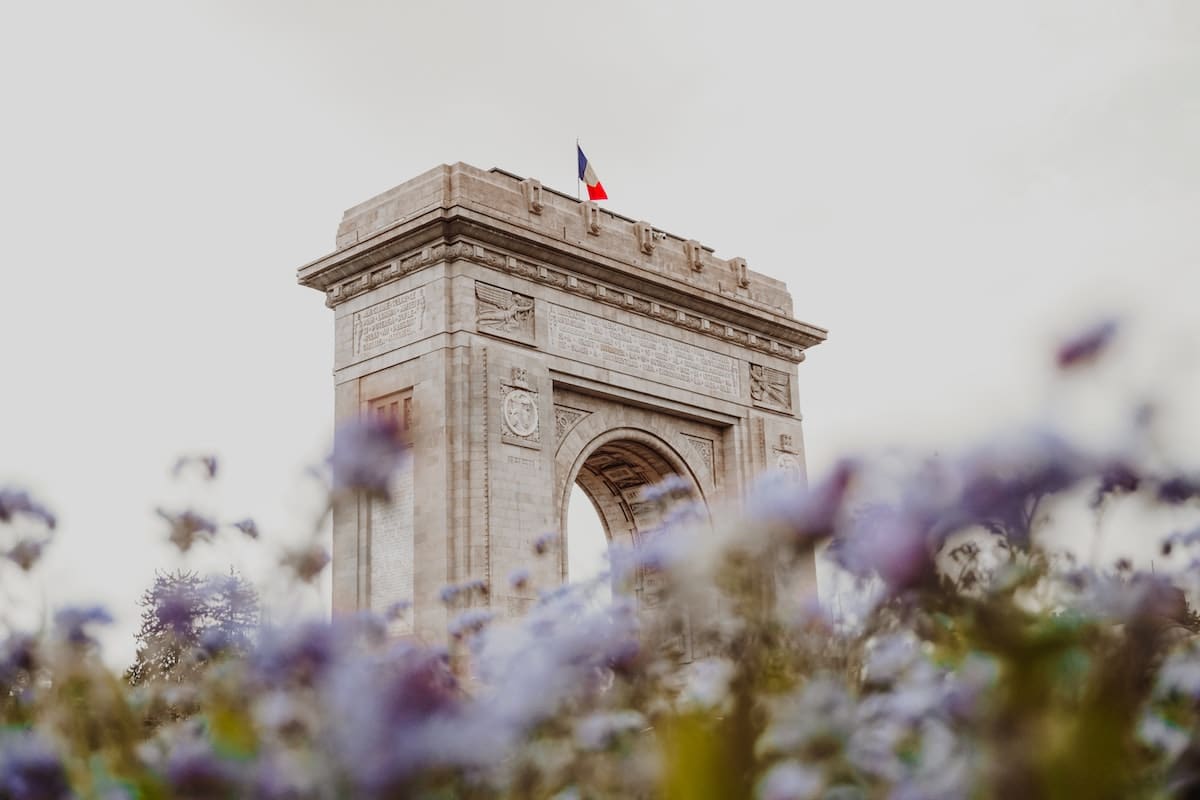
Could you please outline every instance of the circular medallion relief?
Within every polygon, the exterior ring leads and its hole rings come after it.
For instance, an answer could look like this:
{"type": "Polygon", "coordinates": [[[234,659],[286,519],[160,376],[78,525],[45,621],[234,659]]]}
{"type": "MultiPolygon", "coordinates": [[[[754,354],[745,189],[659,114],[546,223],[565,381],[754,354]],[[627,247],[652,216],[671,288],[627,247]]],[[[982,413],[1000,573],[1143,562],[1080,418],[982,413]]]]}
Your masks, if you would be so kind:
{"type": "Polygon", "coordinates": [[[798,459],[795,455],[788,453],[778,453],[776,459],[776,465],[777,469],[787,472],[795,473],[796,475],[800,475],[800,464],[798,459]]]}
{"type": "Polygon", "coordinates": [[[528,391],[521,389],[514,389],[505,396],[503,403],[503,414],[506,426],[513,434],[523,437],[530,436],[537,430],[539,418],[537,406],[534,396],[528,391]]]}

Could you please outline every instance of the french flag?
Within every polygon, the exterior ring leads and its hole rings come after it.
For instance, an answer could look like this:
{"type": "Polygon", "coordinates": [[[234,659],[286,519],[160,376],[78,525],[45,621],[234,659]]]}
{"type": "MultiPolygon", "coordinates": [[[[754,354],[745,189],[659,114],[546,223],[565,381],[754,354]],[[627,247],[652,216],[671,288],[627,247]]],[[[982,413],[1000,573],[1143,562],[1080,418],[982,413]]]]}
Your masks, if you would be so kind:
{"type": "Polygon", "coordinates": [[[600,200],[607,199],[607,195],[594,170],[584,153],[577,143],[579,179],[587,185],[589,200],[600,200]]]}

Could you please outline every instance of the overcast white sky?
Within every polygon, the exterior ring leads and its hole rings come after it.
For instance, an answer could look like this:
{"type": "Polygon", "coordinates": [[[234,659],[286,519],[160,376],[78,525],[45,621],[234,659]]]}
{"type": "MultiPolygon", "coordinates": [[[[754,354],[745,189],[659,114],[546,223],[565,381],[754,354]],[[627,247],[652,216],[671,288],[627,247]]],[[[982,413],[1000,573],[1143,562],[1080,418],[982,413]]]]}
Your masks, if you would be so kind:
{"type": "MultiPolygon", "coordinates": [[[[217,452],[225,471],[211,503],[226,518],[255,515],[269,537],[294,535],[310,511],[300,471],[322,454],[331,434],[332,317],[318,293],[295,286],[294,268],[331,250],[342,210],[440,162],[497,166],[573,192],[575,138],[580,136],[618,212],[704,243],[789,283],[798,316],[832,331],[799,370],[810,471],[819,472],[843,449],[913,441],[939,442],[1050,410],[1068,419],[1111,420],[1146,382],[1166,382],[1181,410],[1197,398],[1200,271],[1200,5],[1191,2],[793,3],[135,2],[8,4],[0,21],[0,266],[5,303],[0,320],[0,482],[30,486],[60,513],[63,527],[43,573],[50,603],[102,599],[123,618],[110,641],[129,652],[135,598],[158,567],[174,564],[151,508],[179,499],[163,476],[178,452],[217,452]],[[1055,389],[1049,384],[1048,347],[1064,331],[1109,311],[1131,319],[1120,363],[1096,384],[1055,389]]],[[[241,551],[206,555],[216,565],[252,558],[241,551]]],[[[1195,427],[1180,426],[1181,441],[1199,441],[1195,427]]]]}

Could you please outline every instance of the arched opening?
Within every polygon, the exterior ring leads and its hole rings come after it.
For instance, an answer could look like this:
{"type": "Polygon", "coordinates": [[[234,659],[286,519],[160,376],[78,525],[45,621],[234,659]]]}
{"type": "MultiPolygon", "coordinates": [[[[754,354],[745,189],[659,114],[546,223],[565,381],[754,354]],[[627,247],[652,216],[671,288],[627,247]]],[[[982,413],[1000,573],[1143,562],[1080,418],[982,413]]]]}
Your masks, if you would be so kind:
{"type": "Polygon", "coordinates": [[[683,460],[666,443],[643,431],[620,429],[600,435],[583,448],[568,476],[563,499],[562,528],[565,533],[563,577],[572,581],[593,577],[607,568],[606,553],[610,547],[625,548],[636,546],[641,536],[661,524],[667,504],[645,497],[645,490],[670,478],[680,479],[695,500],[703,500],[699,485],[683,460]]]}
{"type": "MultiPolygon", "coordinates": [[[[609,543],[608,536],[598,510],[586,492],[577,483],[571,486],[567,509],[566,544],[566,579],[570,582],[577,583],[595,579],[609,570],[609,543]]],[[[610,585],[600,581],[596,595],[596,600],[606,603],[611,601],[612,594],[610,585]]]]}

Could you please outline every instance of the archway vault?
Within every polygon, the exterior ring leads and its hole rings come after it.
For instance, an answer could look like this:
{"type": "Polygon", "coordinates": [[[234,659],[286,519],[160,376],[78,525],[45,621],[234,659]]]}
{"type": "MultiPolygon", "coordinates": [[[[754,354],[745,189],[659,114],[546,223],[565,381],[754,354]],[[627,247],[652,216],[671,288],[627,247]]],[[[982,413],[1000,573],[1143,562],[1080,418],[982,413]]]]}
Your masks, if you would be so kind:
{"type": "Polygon", "coordinates": [[[585,444],[566,470],[560,493],[560,529],[566,534],[567,514],[572,486],[579,485],[595,507],[609,543],[621,545],[635,545],[639,531],[646,531],[660,522],[662,507],[660,503],[646,500],[642,495],[646,489],[671,477],[682,479],[696,500],[706,502],[705,492],[684,458],[662,439],[644,430],[626,427],[617,427],[604,432],[585,444]]]}

